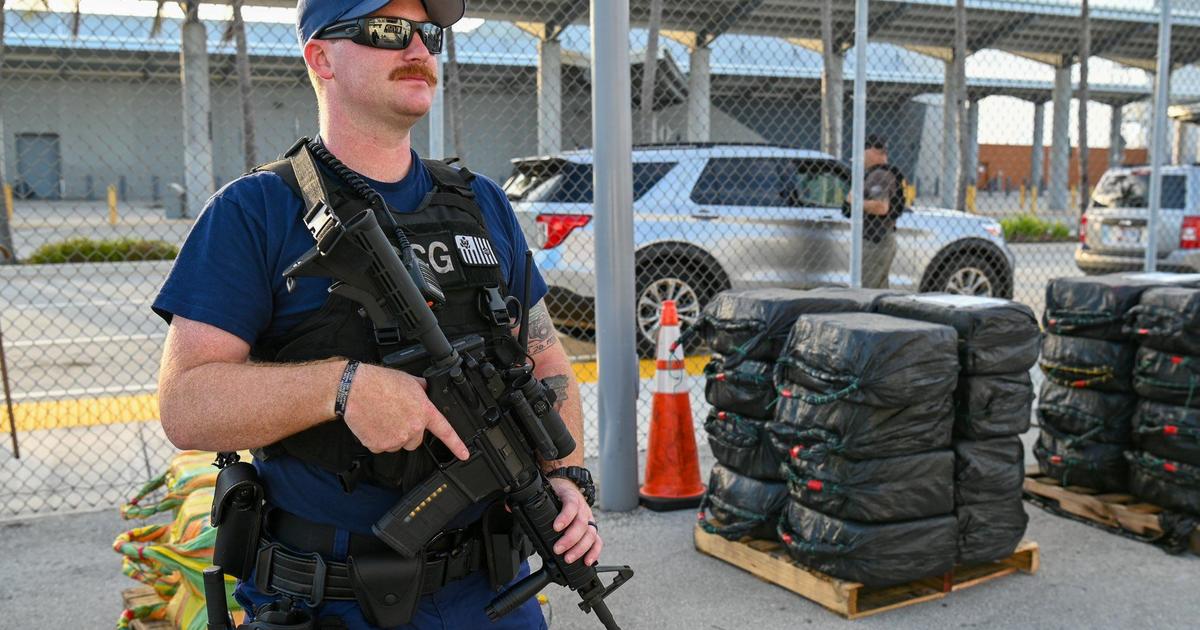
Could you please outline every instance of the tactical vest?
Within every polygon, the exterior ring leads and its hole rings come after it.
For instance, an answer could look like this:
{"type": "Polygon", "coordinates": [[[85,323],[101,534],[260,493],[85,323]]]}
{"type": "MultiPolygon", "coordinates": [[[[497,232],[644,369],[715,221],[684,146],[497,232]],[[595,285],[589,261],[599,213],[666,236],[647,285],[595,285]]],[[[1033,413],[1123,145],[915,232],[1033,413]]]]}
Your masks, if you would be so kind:
{"type": "MultiPolygon", "coordinates": [[[[440,326],[450,340],[469,334],[480,334],[498,365],[509,365],[522,358],[510,331],[512,319],[504,308],[508,291],[490,235],[470,184],[474,177],[466,168],[456,169],[441,161],[422,160],[433,181],[433,188],[413,213],[387,208],[420,257],[426,258],[445,294],[445,304],[435,311],[440,326]]],[[[396,331],[377,331],[358,303],[332,293],[317,312],[283,334],[258,341],[250,351],[255,361],[285,363],[342,357],[378,364],[383,356],[416,345],[414,341],[400,338],[396,331]]],[[[341,420],[334,420],[314,426],[254,452],[255,457],[266,460],[284,453],[337,475],[347,493],[362,480],[393,488],[410,488],[434,470],[434,459],[424,448],[411,452],[372,454],[341,420]]],[[[318,166],[330,199],[353,197],[348,186],[325,167],[318,166]]],[[[300,196],[300,189],[290,161],[285,159],[254,169],[275,172],[300,196]]],[[[419,376],[427,365],[422,361],[404,367],[405,371],[419,376]]],[[[377,212],[380,226],[392,224],[377,212]]],[[[394,246],[398,246],[394,234],[388,234],[394,246]]]]}

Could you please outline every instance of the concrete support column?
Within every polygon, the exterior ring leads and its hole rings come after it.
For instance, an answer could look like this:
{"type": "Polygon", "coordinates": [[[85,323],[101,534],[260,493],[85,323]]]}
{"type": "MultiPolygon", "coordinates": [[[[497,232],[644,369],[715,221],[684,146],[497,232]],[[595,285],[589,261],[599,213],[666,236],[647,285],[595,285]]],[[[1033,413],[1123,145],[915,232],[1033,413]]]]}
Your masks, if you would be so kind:
{"type": "Polygon", "coordinates": [[[943,116],[942,173],[939,184],[941,204],[944,208],[954,208],[956,200],[955,194],[957,182],[958,156],[958,130],[957,111],[955,105],[955,96],[957,92],[955,71],[953,62],[947,60],[945,67],[943,98],[943,116]]]}
{"type": "Polygon", "coordinates": [[[1044,176],[1044,161],[1045,153],[1044,148],[1045,106],[1044,102],[1035,103],[1031,161],[1030,182],[1031,190],[1036,189],[1040,191],[1044,176]]]}
{"type": "MultiPolygon", "coordinates": [[[[433,159],[442,159],[446,157],[445,142],[445,97],[444,80],[439,80],[435,87],[434,96],[430,110],[427,116],[429,133],[428,144],[429,153],[426,157],[433,159]]],[[[438,69],[438,76],[444,78],[444,72],[445,66],[443,56],[439,55],[437,59],[438,69]]]]}
{"type": "Polygon", "coordinates": [[[1123,107],[1115,104],[1112,108],[1110,123],[1109,156],[1108,164],[1110,168],[1120,165],[1123,161],[1124,157],[1124,143],[1121,131],[1123,120],[1123,107]]]}
{"type": "Polygon", "coordinates": [[[965,168],[968,174],[968,185],[976,185],[978,180],[979,150],[978,139],[979,117],[979,99],[969,101],[967,117],[967,128],[968,136],[965,168]]]}
{"type": "Polygon", "coordinates": [[[688,142],[710,142],[710,103],[710,61],[711,49],[704,47],[696,47],[691,51],[690,60],[688,106],[687,136],[688,142]]]}
{"type": "Polygon", "coordinates": [[[1048,207],[1053,210],[1066,210],[1069,202],[1068,193],[1069,158],[1070,152],[1069,129],[1069,111],[1071,96],[1071,71],[1070,66],[1055,68],[1055,81],[1053,91],[1053,108],[1052,135],[1050,157],[1050,182],[1047,198],[1048,207]]]}
{"type": "Polygon", "coordinates": [[[1196,125],[1175,120],[1171,122],[1174,132],[1169,155],[1172,163],[1177,165],[1194,163],[1197,159],[1197,148],[1196,125]]]}
{"type": "Polygon", "coordinates": [[[842,150],[845,92],[843,68],[844,64],[844,53],[832,52],[826,55],[821,79],[822,101],[821,124],[822,151],[836,157],[842,157],[842,150]]]}
{"type": "Polygon", "coordinates": [[[1195,124],[1180,122],[1179,127],[1178,144],[1179,164],[1194,164],[1197,160],[1197,128],[1195,124]]]}
{"type": "Polygon", "coordinates": [[[178,219],[180,214],[190,217],[196,217],[214,191],[214,172],[211,121],[210,79],[205,26],[197,18],[193,4],[189,17],[182,26],[181,64],[184,169],[185,206],[181,209],[167,204],[167,215],[178,219]]]}
{"type": "Polygon", "coordinates": [[[556,40],[540,40],[538,50],[537,93],[538,153],[542,155],[559,153],[561,149],[562,125],[561,75],[562,53],[561,43],[556,40]]]}

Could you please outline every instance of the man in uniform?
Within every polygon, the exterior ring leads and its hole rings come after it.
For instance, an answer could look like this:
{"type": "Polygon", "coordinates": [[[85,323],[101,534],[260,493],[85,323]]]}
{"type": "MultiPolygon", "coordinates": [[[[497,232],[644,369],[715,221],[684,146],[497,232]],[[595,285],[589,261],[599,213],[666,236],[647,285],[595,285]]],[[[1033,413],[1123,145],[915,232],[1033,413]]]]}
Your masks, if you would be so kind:
{"type": "MultiPolygon", "coordinates": [[[[234,597],[251,613],[282,593],[310,604],[313,615],[355,629],[389,625],[361,605],[362,594],[335,587],[347,569],[347,557],[394,553],[371,534],[371,526],[403,496],[402,488],[428,470],[415,463],[436,437],[456,457],[467,459],[467,448],[427,397],[420,377],[370,364],[381,353],[362,314],[329,296],[330,279],[298,278],[291,288],[281,274],[315,243],[304,225],[302,197],[277,169],[265,168],[238,178],[216,193],[198,218],[152,308],[170,324],[162,359],[159,386],[162,426],[178,448],[220,451],[255,449],[255,466],[266,490],[267,508],[262,540],[278,543],[274,563],[257,561],[253,579],[240,583],[234,597]],[[401,464],[405,483],[371,476],[382,457],[401,464]],[[317,553],[320,571],[303,572],[317,553]]],[[[542,301],[547,287],[535,268],[526,288],[525,239],[503,192],[492,180],[437,163],[423,163],[411,147],[410,130],[431,108],[444,30],[465,14],[465,0],[299,0],[297,8],[297,32],[319,107],[319,145],[378,192],[450,295],[478,298],[475,292],[507,286],[509,296],[531,296],[528,353],[536,364],[535,374],[558,395],[555,404],[579,447],[563,460],[542,463],[562,507],[554,528],[565,533],[554,549],[569,562],[597,563],[602,544],[589,502],[595,493],[583,464],[582,415],[578,384],[542,301]],[[430,207],[431,191],[458,195],[461,203],[430,207]]],[[[536,598],[491,625],[483,611],[498,587],[482,553],[481,516],[503,505],[471,508],[431,543],[423,583],[409,628],[545,628],[536,598]]],[[[462,332],[494,329],[470,309],[441,309],[438,322],[462,332]]],[[[528,573],[528,565],[514,562],[507,575],[528,573]]]]}
{"type": "MultiPolygon", "coordinates": [[[[866,137],[864,156],[864,215],[862,275],[862,286],[866,288],[888,288],[890,268],[896,252],[896,222],[905,209],[904,185],[905,178],[898,168],[888,163],[886,140],[880,136],[871,134],[866,137]]],[[[847,196],[846,209],[848,213],[851,197],[847,196]]]]}

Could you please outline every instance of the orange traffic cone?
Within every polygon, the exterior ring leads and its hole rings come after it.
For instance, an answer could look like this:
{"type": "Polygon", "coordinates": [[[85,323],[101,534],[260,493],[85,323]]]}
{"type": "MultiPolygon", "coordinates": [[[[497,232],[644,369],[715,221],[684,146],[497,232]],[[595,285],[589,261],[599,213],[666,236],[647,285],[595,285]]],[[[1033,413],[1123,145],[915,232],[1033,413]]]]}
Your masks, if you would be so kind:
{"type": "Polygon", "coordinates": [[[663,302],[656,352],[656,377],[645,474],[645,482],[640,491],[640,503],[651,510],[664,511],[693,508],[698,506],[706,488],[701,481],[689,394],[685,386],[686,375],[681,349],[672,350],[681,333],[675,302],[668,300],[663,302]]]}

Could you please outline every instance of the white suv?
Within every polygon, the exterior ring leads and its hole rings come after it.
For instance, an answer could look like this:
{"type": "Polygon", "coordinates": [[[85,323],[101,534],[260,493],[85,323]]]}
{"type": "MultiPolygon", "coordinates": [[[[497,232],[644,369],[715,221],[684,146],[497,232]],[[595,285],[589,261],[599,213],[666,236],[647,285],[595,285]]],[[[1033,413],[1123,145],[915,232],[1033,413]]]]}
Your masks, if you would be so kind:
{"type": "MultiPolygon", "coordinates": [[[[1105,273],[1119,271],[1142,270],[1148,234],[1148,196],[1150,169],[1145,166],[1127,166],[1110,169],[1098,182],[1087,210],[1080,218],[1080,242],[1075,257],[1077,266],[1086,273],[1105,273]]],[[[1161,206],[1157,245],[1158,268],[1164,271],[1200,272],[1200,185],[1200,166],[1190,165],[1163,167],[1161,206]]]]}
{"type": "MultiPolygon", "coordinates": [[[[778,146],[737,144],[688,144],[637,146],[633,153],[634,233],[637,324],[641,352],[652,352],[662,300],[675,299],[684,328],[694,322],[711,295],[728,288],[789,287],[801,288],[849,283],[850,222],[842,210],[849,184],[850,168],[826,153],[778,146]]],[[[588,150],[514,160],[514,169],[504,186],[551,290],[545,302],[557,326],[584,331],[594,327],[595,270],[592,219],[592,152],[588,150]]],[[[923,209],[904,213],[898,223],[898,250],[889,280],[893,288],[1011,297],[1014,261],[996,221],[959,212],[923,209]]]]}

